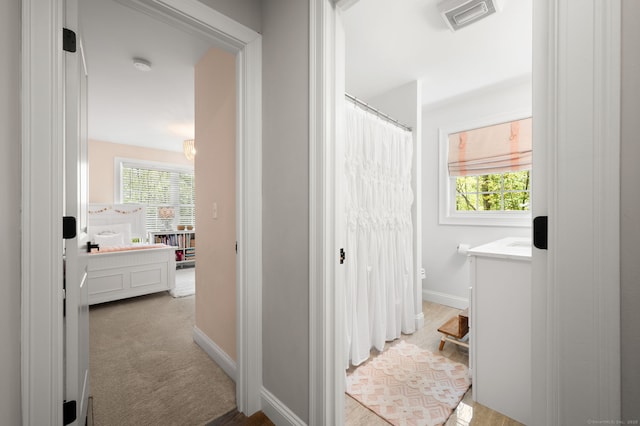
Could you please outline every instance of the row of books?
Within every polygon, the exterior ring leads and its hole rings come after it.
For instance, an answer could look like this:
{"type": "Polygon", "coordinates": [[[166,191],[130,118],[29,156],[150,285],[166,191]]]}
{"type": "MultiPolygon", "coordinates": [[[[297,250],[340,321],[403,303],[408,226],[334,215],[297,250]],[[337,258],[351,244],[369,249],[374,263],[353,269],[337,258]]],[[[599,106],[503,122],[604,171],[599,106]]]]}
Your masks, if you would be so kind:
{"type": "Polygon", "coordinates": [[[182,234],[171,234],[167,235],[156,235],[154,243],[160,243],[178,247],[183,248],[195,247],[195,239],[192,235],[182,234]]]}

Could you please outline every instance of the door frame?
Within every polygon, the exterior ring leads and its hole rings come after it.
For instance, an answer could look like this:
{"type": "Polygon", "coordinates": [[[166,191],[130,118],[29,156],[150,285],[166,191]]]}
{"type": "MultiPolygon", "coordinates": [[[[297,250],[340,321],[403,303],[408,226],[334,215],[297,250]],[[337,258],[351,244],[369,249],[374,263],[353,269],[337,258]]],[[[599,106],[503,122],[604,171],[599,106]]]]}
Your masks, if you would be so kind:
{"type": "MultiPolygon", "coordinates": [[[[21,395],[23,424],[57,425],[62,423],[63,375],[62,276],[62,241],[64,129],[63,81],[64,77],[62,39],[64,0],[22,0],[22,196],[21,229],[21,395]]],[[[208,35],[223,48],[236,54],[237,92],[237,207],[236,212],[238,243],[237,274],[237,362],[236,395],[238,410],[250,415],[261,408],[260,393],[262,383],[261,320],[262,246],[262,202],[261,193],[262,161],[262,104],[261,97],[262,39],[261,35],[195,0],[133,0],[148,12],[208,35]]]]}
{"type": "Polygon", "coordinates": [[[337,133],[335,122],[338,98],[337,93],[339,66],[336,38],[337,10],[332,0],[309,0],[310,27],[309,36],[309,174],[309,304],[309,425],[317,426],[330,424],[338,426],[344,424],[344,373],[341,360],[344,345],[338,337],[344,335],[338,328],[344,324],[342,310],[338,308],[342,292],[333,285],[338,257],[334,232],[336,194],[334,178],[336,171],[333,146],[337,133]]]}
{"type": "MultiPolygon", "coordinates": [[[[534,21],[534,142],[536,146],[536,167],[542,167],[543,173],[536,177],[540,195],[534,204],[534,215],[549,215],[549,252],[534,249],[533,260],[532,401],[533,425],[554,425],[575,423],[579,415],[592,415],[591,420],[620,419],[619,304],[619,198],[620,0],[593,0],[589,2],[571,2],[567,0],[536,0],[533,5],[534,21]],[[572,135],[585,121],[564,122],[577,104],[590,110],[593,120],[590,150],[581,153],[581,161],[592,166],[589,175],[595,183],[587,192],[589,216],[585,224],[590,237],[585,240],[576,229],[559,227],[575,218],[576,212],[560,200],[572,190],[565,183],[571,172],[582,171],[565,150],[580,144],[572,135]],[[593,277],[585,283],[575,283],[589,296],[579,301],[569,295],[561,278],[569,274],[565,262],[575,259],[577,250],[569,250],[564,242],[577,235],[586,245],[577,245],[588,250],[587,263],[592,262],[593,277]],[[590,371],[580,372],[561,362],[567,353],[576,354],[585,342],[591,342],[590,371]],[[581,342],[575,343],[569,329],[560,328],[576,309],[586,313],[592,327],[579,327],[581,342]],[[596,390],[585,394],[573,391],[572,384],[586,381],[598,385],[596,390]],[[571,77],[588,74],[592,83],[583,87],[570,86],[571,77]],[[571,56],[577,50],[587,56],[571,56]]],[[[310,331],[310,425],[344,424],[344,375],[341,352],[338,291],[333,286],[337,255],[334,251],[334,200],[332,146],[335,140],[336,84],[336,16],[339,8],[351,6],[359,0],[310,0],[310,331]]]]}

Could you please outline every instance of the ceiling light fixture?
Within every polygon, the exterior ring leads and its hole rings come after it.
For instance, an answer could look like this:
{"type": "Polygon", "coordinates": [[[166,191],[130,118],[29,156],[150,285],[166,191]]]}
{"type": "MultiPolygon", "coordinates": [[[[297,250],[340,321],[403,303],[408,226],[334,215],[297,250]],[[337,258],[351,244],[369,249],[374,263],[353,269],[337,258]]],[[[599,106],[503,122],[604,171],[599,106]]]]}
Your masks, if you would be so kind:
{"type": "Polygon", "coordinates": [[[147,60],[140,58],[134,58],[133,61],[134,67],[140,71],[146,72],[151,70],[151,63],[147,60]]]}
{"type": "Polygon", "coordinates": [[[194,160],[196,154],[195,141],[194,139],[190,139],[188,140],[184,140],[183,144],[183,148],[185,157],[189,160],[194,160]]]}

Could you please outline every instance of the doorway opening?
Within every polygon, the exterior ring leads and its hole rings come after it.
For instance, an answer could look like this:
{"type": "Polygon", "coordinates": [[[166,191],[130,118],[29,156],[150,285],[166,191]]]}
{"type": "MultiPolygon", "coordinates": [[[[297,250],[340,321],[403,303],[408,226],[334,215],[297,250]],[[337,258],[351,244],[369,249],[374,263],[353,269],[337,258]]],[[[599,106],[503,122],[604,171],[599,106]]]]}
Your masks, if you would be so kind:
{"type": "MultiPolygon", "coordinates": [[[[417,161],[421,162],[422,170],[416,178],[420,185],[421,211],[415,221],[422,245],[416,269],[424,268],[426,277],[419,281],[419,300],[424,300],[424,327],[407,339],[419,342],[417,346],[437,354],[441,336],[437,330],[450,318],[471,305],[468,291],[470,276],[466,255],[458,254],[458,247],[466,244],[476,246],[506,237],[530,237],[530,212],[518,213],[523,218],[499,218],[493,223],[464,223],[441,214],[442,207],[452,192],[455,207],[455,181],[451,192],[441,191],[442,170],[447,170],[447,156],[442,154],[440,140],[442,132],[465,122],[473,122],[487,125],[530,117],[532,113],[532,4],[507,5],[502,12],[455,33],[449,30],[439,15],[435,3],[430,11],[423,5],[408,13],[395,7],[392,12],[380,2],[342,2],[350,6],[337,17],[344,31],[346,91],[405,123],[418,126],[418,144],[422,150],[417,161]],[[487,55],[475,55],[464,48],[472,46],[476,53],[491,45],[493,50],[513,52],[509,66],[494,72],[488,69],[500,61],[487,60],[487,55]],[[507,32],[517,48],[498,47],[507,32]],[[394,68],[410,73],[417,81],[393,73],[394,68]],[[377,28],[385,27],[388,31],[378,32],[362,28],[370,25],[377,28]],[[418,120],[411,122],[413,110],[417,110],[418,120]],[[378,46],[376,51],[366,48],[372,45],[378,46]]],[[[463,347],[446,344],[442,353],[468,365],[468,351],[463,347]]],[[[347,399],[346,425],[360,421],[357,416],[353,419],[354,401],[347,399]]],[[[492,192],[503,197],[500,206],[508,205],[501,188],[492,192]]],[[[470,392],[461,408],[468,412],[471,397],[470,392]]],[[[477,190],[475,195],[488,196],[491,191],[477,190]]],[[[466,211],[460,214],[466,218],[472,214],[466,211]]],[[[481,216],[500,215],[487,212],[481,216]]],[[[335,98],[340,99],[340,93],[336,90],[335,98]]]]}
{"type": "MultiPolygon", "coordinates": [[[[198,4],[185,11],[183,5],[169,6],[134,1],[130,4],[150,14],[192,28],[197,24],[197,31],[210,38],[212,43],[235,54],[237,67],[238,118],[237,127],[237,188],[238,246],[236,267],[238,272],[237,325],[237,360],[233,364],[238,410],[245,413],[256,412],[259,406],[261,351],[253,346],[259,329],[260,307],[260,282],[259,267],[261,260],[260,233],[260,205],[261,137],[259,127],[261,113],[260,88],[261,36],[204,5],[198,4]]],[[[23,334],[23,419],[61,419],[62,398],[77,399],[75,395],[64,393],[62,357],[63,336],[61,302],[63,298],[62,279],[61,268],[52,266],[44,279],[40,279],[38,274],[24,273],[22,285],[24,293],[22,314],[23,334]],[[31,343],[41,338],[47,341],[46,350],[36,350],[31,343]],[[49,292],[31,292],[36,285],[51,288],[49,292]]],[[[33,98],[25,98],[23,119],[29,129],[41,129],[48,137],[34,138],[30,132],[24,138],[25,162],[31,165],[41,152],[64,152],[64,133],[60,123],[63,119],[63,95],[58,89],[64,74],[63,51],[50,52],[62,27],[63,3],[56,3],[53,7],[24,21],[25,46],[33,44],[35,48],[23,49],[25,92],[36,86],[51,99],[44,103],[52,108],[32,109],[33,98]],[[36,66],[36,58],[53,55],[59,58],[36,66]],[[57,29],[50,32],[39,30],[45,27],[57,29]]],[[[40,247],[40,258],[54,263],[61,257],[59,222],[43,218],[61,217],[63,209],[60,201],[51,201],[52,197],[43,197],[23,207],[23,221],[42,230],[37,233],[23,233],[23,248],[40,247]],[[46,235],[51,244],[37,243],[46,235]]],[[[34,187],[50,188],[50,195],[62,194],[61,155],[49,155],[35,167],[23,167],[23,181],[34,187]]],[[[36,271],[37,263],[28,256],[22,265],[25,271],[36,271]]],[[[31,4],[26,0],[22,10],[31,11],[31,4]]],[[[78,13],[67,6],[69,14],[78,13]]],[[[75,23],[71,29],[79,30],[75,23]]]]}
{"type": "MultiPolygon", "coordinates": [[[[235,407],[235,390],[232,380],[219,369],[216,374],[205,373],[213,363],[207,355],[207,348],[212,345],[226,358],[236,361],[236,232],[236,56],[219,48],[209,39],[112,1],[108,2],[85,2],[82,17],[86,49],[89,53],[89,122],[91,186],[89,196],[89,217],[100,203],[110,203],[121,218],[135,215],[138,210],[144,211],[142,239],[150,246],[166,244],[175,258],[163,270],[141,256],[146,251],[138,244],[125,271],[119,263],[111,274],[125,277],[126,291],[105,289],[97,285],[109,280],[106,270],[95,271],[92,263],[105,263],[97,257],[110,256],[100,252],[89,258],[90,301],[94,290],[108,305],[92,305],[92,367],[94,416],[118,416],[118,406],[123,418],[154,415],[139,408],[149,406],[161,419],[173,412],[184,420],[190,415],[202,416],[190,420],[196,423],[209,421],[235,407]],[[174,394],[190,394],[191,407],[171,407],[174,394]],[[114,354],[127,352],[136,362],[122,364],[114,354]],[[162,325],[171,313],[176,316],[172,327],[162,325]],[[115,36],[109,32],[115,21],[121,30],[115,36]],[[150,393],[144,387],[167,383],[150,393]],[[155,284],[151,272],[157,272],[159,282],[167,285],[155,284]],[[197,206],[214,205],[214,213],[197,206]],[[220,404],[209,404],[213,394],[220,404]],[[156,291],[168,288],[171,296],[156,291]],[[125,404],[120,401],[123,395],[129,395],[125,404]]],[[[119,253],[117,258],[122,259],[130,253],[119,253]]]]}

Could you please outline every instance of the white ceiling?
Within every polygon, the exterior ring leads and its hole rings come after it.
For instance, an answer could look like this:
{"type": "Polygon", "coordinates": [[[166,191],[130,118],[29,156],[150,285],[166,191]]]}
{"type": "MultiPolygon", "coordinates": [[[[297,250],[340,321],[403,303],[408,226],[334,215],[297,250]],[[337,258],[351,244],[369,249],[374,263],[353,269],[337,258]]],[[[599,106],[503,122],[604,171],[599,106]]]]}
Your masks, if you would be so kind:
{"type": "MultiPolygon", "coordinates": [[[[505,0],[504,11],[454,33],[450,31],[437,12],[437,0],[361,0],[344,13],[346,44],[346,87],[348,92],[363,99],[367,99],[414,80],[423,80],[423,104],[430,104],[471,91],[530,75],[532,63],[532,0],[505,0]]],[[[93,139],[177,151],[182,150],[182,140],[193,137],[194,103],[193,74],[194,66],[211,44],[111,0],[87,0],[82,2],[81,19],[89,78],[89,137],[93,139]],[[151,72],[141,72],[135,69],[132,61],[134,57],[141,57],[153,63],[151,72]]]]}
{"type": "Polygon", "coordinates": [[[532,67],[532,0],[505,0],[503,10],[456,32],[449,30],[437,11],[438,0],[361,0],[344,13],[344,20],[346,44],[346,88],[349,93],[363,99],[368,99],[414,80],[422,80],[423,90],[423,104],[430,104],[471,91],[530,76],[532,67]]]}
{"type": "Polygon", "coordinates": [[[177,151],[182,150],[182,141],[194,137],[194,66],[211,45],[209,43],[111,0],[88,0],[82,2],[81,18],[89,79],[88,100],[89,122],[89,135],[91,139],[177,151]],[[153,68],[147,72],[138,71],[133,65],[133,57],[141,57],[151,62],[153,68]]]}

